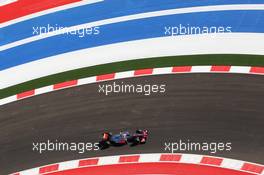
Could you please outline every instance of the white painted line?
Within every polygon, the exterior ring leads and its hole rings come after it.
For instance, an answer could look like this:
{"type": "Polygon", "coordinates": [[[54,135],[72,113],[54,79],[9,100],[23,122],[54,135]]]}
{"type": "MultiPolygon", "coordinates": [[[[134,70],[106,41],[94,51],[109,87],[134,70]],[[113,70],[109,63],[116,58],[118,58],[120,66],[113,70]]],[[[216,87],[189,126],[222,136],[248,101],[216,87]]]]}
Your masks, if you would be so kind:
{"type": "Polygon", "coordinates": [[[36,89],[35,91],[35,95],[37,95],[50,92],[53,91],[53,87],[51,84],[50,86],[46,86],[41,88],[36,89]]]}
{"type": "Polygon", "coordinates": [[[21,171],[19,175],[39,175],[39,168],[34,168],[32,169],[21,171]]]}
{"type": "Polygon", "coordinates": [[[187,154],[183,154],[180,160],[181,163],[185,163],[198,164],[201,162],[203,156],[199,155],[187,154]]]}
{"type": "MultiPolygon", "coordinates": [[[[0,0],[0,7],[5,5],[13,3],[19,0],[0,0]]],[[[1,28],[1,27],[0,26],[0,28],[1,28]]]]}
{"type": "Polygon", "coordinates": [[[140,154],[139,162],[159,162],[160,160],[160,158],[161,154],[142,154],[141,156],[140,154]]]}
{"type": "Polygon", "coordinates": [[[81,85],[95,83],[96,81],[96,76],[92,76],[94,77],[83,78],[78,80],[78,85],[81,85]]]}
{"type": "Polygon", "coordinates": [[[162,74],[168,74],[172,73],[172,67],[166,67],[164,68],[154,68],[153,73],[153,74],[157,75],[162,74]]]}
{"type": "Polygon", "coordinates": [[[252,67],[246,66],[231,66],[231,68],[229,72],[232,73],[249,73],[251,68],[252,67]]]}
{"type": "Polygon", "coordinates": [[[196,73],[210,72],[210,71],[212,67],[213,66],[193,66],[191,70],[191,72],[196,73]]]}
{"type": "MultiPolygon", "coordinates": [[[[148,18],[155,17],[171,15],[178,14],[194,13],[199,12],[223,11],[234,10],[264,10],[264,5],[256,4],[258,5],[249,5],[242,4],[238,5],[228,5],[206,6],[194,7],[182,8],[178,8],[167,10],[156,11],[150,12],[131,15],[124,16],[107,19],[93,22],[77,25],[69,27],[67,31],[69,32],[71,31],[80,30],[84,28],[90,28],[92,27],[104,25],[111,24],[133,20],[148,18]]],[[[7,44],[0,47],[0,51],[6,50],[14,47],[28,43],[46,38],[60,34],[58,33],[63,33],[63,28],[62,30],[58,30],[51,32],[35,36],[34,36],[7,44]]]]}
{"type": "Polygon", "coordinates": [[[69,161],[60,163],[59,166],[59,172],[61,170],[65,170],[78,168],[79,162],[78,160],[72,160],[74,161],[69,161]]]}
{"type": "Polygon", "coordinates": [[[17,101],[16,95],[11,96],[6,98],[0,99],[0,106],[6,104],[16,101],[17,101]]]}
{"type": "Polygon", "coordinates": [[[119,161],[119,156],[109,156],[107,157],[100,157],[98,163],[98,165],[104,165],[113,164],[117,164],[119,161]]]}
{"type": "Polygon", "coordinates": [[[116,73],[115,78],[115,79],[119,79],[133,77],[134,75],[134,71],[126,71],[124,72],[120,72],[116,73]]]}
{"type": "Polygon", "coordinates": [[[230,159],[224,159],[222,162],[221,167],[227,168],[230,169],[240,170],[242,167],[244,163],[245,162],[241,161],[230,159]]]}

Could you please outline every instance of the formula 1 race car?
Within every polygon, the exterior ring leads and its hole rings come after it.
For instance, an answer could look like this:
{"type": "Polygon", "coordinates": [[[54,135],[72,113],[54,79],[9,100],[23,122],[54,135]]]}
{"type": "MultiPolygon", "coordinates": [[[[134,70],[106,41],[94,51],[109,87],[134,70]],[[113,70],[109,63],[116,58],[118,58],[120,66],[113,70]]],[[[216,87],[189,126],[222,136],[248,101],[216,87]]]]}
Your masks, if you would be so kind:
{"type": "Polygon", "coordinates": [[[103,135],[101,140],[99,143],[99,147],[102,149],[108,148],[110,146],[121,146],[130,143],[131,145],[132,146],[140,144],[145,144],[147,140],[148,135],[148,131],[146,130],[136,130],[136,132],[132,134],[131,134],[127,131],[121,132],[118,134],[113,135],[112,133],[108,132],[103,133],[103,135]]]}

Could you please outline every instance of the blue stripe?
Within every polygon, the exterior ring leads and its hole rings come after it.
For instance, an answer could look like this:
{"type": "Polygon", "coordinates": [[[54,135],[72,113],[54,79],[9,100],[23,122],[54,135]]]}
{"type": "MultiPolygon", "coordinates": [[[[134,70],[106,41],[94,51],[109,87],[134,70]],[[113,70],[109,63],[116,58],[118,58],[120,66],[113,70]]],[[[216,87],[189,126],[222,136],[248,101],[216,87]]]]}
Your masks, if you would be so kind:
{"type": "Polygon", "coordinates": [[[264,21],[260,19],[264,16],[264,11],[223,11],[221,12],[208,12],[192,14],[186,14],[166,16],[130,21],[108,25],[100,26],[100,34],[88,36],[81,38],[75,35],[60,35],[41,40],[23,45],[3,51],[0,55],[0,70],[2,70],[15,66],[37,60],[42,58],[76,50],[109,44],[127,41],[150,38],[160,37],[164,36],[164,26],[179,26],[179,24],[186,26],[197,26],[201,27],[206,26],[217,26],[232,27],[232,32],[247,32],[264,33],[264,21]]]}
{"type": "Polygon", "coordinates": [[[263,1],[255,0],[157,0],[153,1],[149,0],[139,0],[135,1],[127,0],[105,0],[104,2],[96,3],[57,12],[32,19],[11,25],[0,29],[0,35],[2,36],[0,42],[0,46],[3,45],[33,36],[33,31],[32,27],[42,26],[46,26],[48,23],[52,26],[58,26],[67,27],[90,22],[116,17],[134,14],[161,10],[178,8],[199,6],[216,5],[239,4],[264,4],[263,1]]]}

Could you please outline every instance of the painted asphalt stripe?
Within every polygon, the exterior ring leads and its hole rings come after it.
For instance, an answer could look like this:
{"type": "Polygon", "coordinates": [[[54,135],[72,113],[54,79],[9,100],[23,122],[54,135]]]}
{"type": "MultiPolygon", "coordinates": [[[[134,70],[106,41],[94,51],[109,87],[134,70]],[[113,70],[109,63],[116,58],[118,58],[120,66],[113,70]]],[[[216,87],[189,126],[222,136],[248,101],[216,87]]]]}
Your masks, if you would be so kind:
{"type": "Polygon", "coordinates": [[[196,66],[191,68],[191,72],[199,73],[206,72],[210,72],[211,68],[211,66],[196,66]]]}
{"type": "Polygon", "coordinates": [[[55,165],[50,165],[39,168],[39,174],[42,174],[52,172],[58,171],[59,167],[59,164],[53,164],[55,165]]]}
{"type": "Polygon", "coordinates": [[[94,77],[90,77],[79,79],[78,81],[78,85],[82,85],[89,84],[96,82],[96,76],[92,76],[94,77]]]}
{"type": "Polygon", "coordinates": [[[165,154],[161,155],[160,160],[161,161],[175,161],[173,162],[177,161],[177,162],[181,160],[182,155],[178,154],[180,155],[178,155],[165,154]]]}
{"type": "Polygon", "coordinates": [[[32,169],[26,170],[19,172],[19,175],[38,175],[39,173],[39,168],[34,168],[32,169]]]}
{"type": "Polygon", "coordinates": [[[120,79],[125,78],[133,77],[134,73],[134,71],[124,71],[126,72],[122,72],[116,73],[116,77],[115,75],[116,79],[120,79]]]}
{"type": "Polygon", "coordinates": [[[0,100],[0,106],[6,104],[16,101],[17,101],[17,95],[14,95],[9,97],[1,99],[0,100]]]}
{"type": "MultiPolygon", "coordinates": [[[[264,5],[255,5],[249,4],[251,5],[245,5],[241,4],[239,5],[224,5],[199,7],[179,8],[174,9],[157,11],[124,16],[113,18],[88,23],[74,26],[68,28],[70,33],[70,31],[72,31],[79,30],[85,28],[90,28],[96,26],[100,26],[104,25],[117,23],[124,22],[132,20],[149,18],[153,17],[157,17],[170,15],[181,14],[191,13],[204,12],[220,11],[239,10],[264,10],[264,5]]],[[[56,31],[31,37],[14,42],[4,45],[0,47],[0,51],[2,51],[21,45],[39,40],[58,35],[59,33],[63,31],[64,30],[58,30],[56,31]]]]}
{"type": "MultiPolygon", "coordinates": [[[[240,49],[233,49],[232,46],[226,52],[226,48],[230,45],[241,44],[239,43],[232,43],[232,35],[243,33],[247,34],[254,33],[264,36],[264,24],[258,23],[257,19],[252,19],[253,16],[257,16],[262,12],[258,11],[223,11],[221,12],[199,13],[194,15],[187,14],[170,16],[166,16],[162,18],[153,18],[142,20],[131,21],[127,22],[109,25],[98,28],[100,32],[90,37],[82,37],[74,36],[76,33],[72,35],[62,35],[48,38],[35,42],[23,45],[2,52],[2,59],[0,59],[0,70],[4,70],[24,64],[40,60],[43,62],[47,61],[49,57],[60,55],[81,50],[95,48],[99,46],[104,46],[119,43],[125,44],[131,41],[141,41],[144,45],[144,40],[151,38],[162,38],[182,36],[183,37],[188,37],[188,34],[184,35],[176,34],[176,36],[172,36],[164,33],[174,33],[172,32],[162,32],[161,22],[163,24],[163,28],[181,24],[185,24],[186,20],[193,16],[197,17],[196,20],[192,21],[192,26],[217,26],[221,25],[226,26],[230,26],[231,32],[202,34],[200,29],[196,31],[197,35],[202,35],[205,40],[209,37],[211,41],[220,37],[224,34],[228,34],[230,37],[230,41],[226,41],[223,46],[217,43],[210,43],[216,46],[214,50],[209,49],[212,46],[204,46],[210,51],[214,51],[216,54],[220,51],[224,50],[225,54],[232,54],[235,50],[238,54],[240,49]],[[208,21],[203,20],[205,16],[216,15],[218,20],[208,21]],[[250,19],[256,24],[254,27],[247,28],[249,21],[245,19],[250,19]],[[235,20],[245,13],[246,15],[240,23],[236,23],[235,20]],[[135,32],[134,28],[138,28],[139,29],[135,32]],[[11,63],[10,60],[14,60],[11,63]]],[[[257,52],[257,43],[260,39],[254,41],[253,45],[248,44],[247,41],[251,39],[244,36],[244,41],[241,37],[241,42],[252,49],[256,48],[254,52],[257,52]]],[[[193,48],[190,46],[184,45],[184,40],[180,40],[181,46],[175,49],[179,54],[182,45],[189,49],[189,53],[196,50],[197,46],[193,48]]],[[[148,47],[141,46],[140,48],[149,52],[156,53],[160,50],[159,48],[153,51],[148,47]]],[[[108,56],[108,62],[111,61],[111,57],[112,53],[105,54],[105,50],[100,50],[100,54],[104,54],[108,56]]],[[[83,61],[84,63],[88,60],[87,56],[83,61]]],[[[79,63],[78,65],[83,66],[77,60],[75,64],[79,63]]],[[[199,42],[195,45],[202,44],[204,41],[199,42]]],[[[36,68],[32,67],[33,74],[36,68]]],[[[143,57],[148,57],[146,53],[143,57]]],[[[139,60],[143,55],[139,55],[139,60]]],[[[66,67],[62,64],[61,68],[66,67]]],[[[9,37],[6,37],[8,43],[9,37]]],[[[116,50],[112,52],[121,52],[116,50]]],[[[196,37],[194,33],[192,36],[196,37]]],[[[14,36],[20,36],[19,35],[12,35],[14,36]]],[[[55,71],[52,68],[51,71],[55,71]]],[[[176,45],[180,45],[175,43],[174,43],[176,45]]],[[[160,43],[157,47],[161,45],[160,43]]]]}
{"type": "MultiPolygon", "coordinates": [[[[107,1],[105,3],[101,3],[93,5],[88,5],[68,10],[64,10],[56,13],[53,13],[49,15],[45,15],[37,18],[0,29],[3,32],[10,37],[6,37],[0,42],[0,46],[17,41],[28,38],[33,36],[32,32],[37,35],[40,32],[33,32],[33,29],[29,30],[29,24],[30,24],[36,27],[44,26],[48,27],[47,21],[49,21],[49,24],[54,24],[53,27],[69,27],[82,24],[87,23],[118,17],[135,14],[168,9],[212,5],[224,5],[245,4],[249,4],[240,0],[233,2],[235,0],[225,0],[221,1],[207,2],[210,0],[201,1],[194,3],[170,3],[167,6],[162,0],[158,0],[153,4],[151,4],[151,1],[145,2],[133,2],[130,5],[131,9],[125,4],[130,0],[125,0],[120,3],[111,3],[107,1]],[[58,23],[57,18],[61,19],[65,17],[70,19],[69,21],[61,20],[58,23]],[[150,8],[141,8],[142,4],[149,6],[150,3],[150,8]],[[113,9],[115,9],[121,13],[114,13],[113,9]],[[82,11],[87,11],[87,13],[82,13],[82,11]],[[100,14],[100,13],[104,15],[93,15],[95,14],[100,14]],[[161,5],[157,5],[160,1],[161,5]],[[122,6],[126,6],[123,9],[122,6]],[[20,30],[16,30],[18,27],[20,30]],[[16,34],[12,33],[16,31],[16,34]]],[[[227,17],[221,20],[216,17],[220,22],[219,25],[228,26],[233,28],[232,32],[242,32],[245,30],[244,32],[248,32],[263,33],[263,25],[260,23],[258,23],[258,18],[250,20],[251,22],[248,20],[255,16],[258,16],[261,11],[255,10],[254,11],[240,12],[235,12],[228,15],[224,15],[230,11],[222,12],[217,11],[215,12],[207,12],[218,14],[223,13],[222,15],[227,17]],[[228,21],[233,21],[243,14],[245,14],[243,19],[240,23],[232,22],[231,23],[228,21]],[[250,29],[246,27],[248,23],[257,24],[252,28],[250,29]],[[236,27],[237,25],[242,26],[242,28],[236,27]],[[242,13],[241,15],[237,15],[236,13],[242,13]],[[234,15],[236,17],[231,17],[234,15]]],[[[198,24],[194,21],[194,25],[216,26],[215,22],[211,21],[205,22],[203,23],[211,23],[209,24],[198,24]]],[[[108,30],[104,30],[105,27],[115,26],[113,25],[109,25],[100,27],[100,33],[106,34],[108,30]]],[[[191,14],[182,14],[183,19],[191,14]]],[[[171,25],[166,26],[173,26],[175,23],[175,21],[170,21],[171,25]]],[[[149,21],[149,19],[144,20],[138,20],[135,22],[149,21]]],[[[159,31],[154,29],[153,32],[158,33],[164,33],[159,31]]],[[[176,20],[184,25],[185,21],[176,20]]],[[[175,15],[173,17],[174,19],[182,15],[175,15]]],[[[57,37],[53,37],[53,40],[59,38],[57,37]]],[[[162,26],[158,26],[154,28],[159,28],[162,26]]],[[[128,29],[125,29],[129,32],[132,32],[128,29]]],[[[252,1],[251,4],[255,4],[252,1]]],[[[261,4],[259,1],[257,4],[261,4]]],[[[201,15],[199,12],[197,15],[201,15]]],[[[114,25],[120,25],[119,23],[114,25]]],[[[152,20],[155,21],[154,17],[152,20]]]]}
{"type": "MultiPolygon", "coordinates": [[[[100,2],[100,0],[83,0],[80,2],[72,2],[64,3],[67,5],[64,5],[57,7],[56,6],[55,4],[51,4],[54,6],[49,7],[49,9],[48,10],[44,9],[39,9],[43,11],[37,12],[36,12],[32,14],[32,11],[26,11],[28,12],[23,14],[17,15],[19,14],[13,14],[16,16],[10,16],[10,13],[7,18],[2,19],[2,21],[6,21],[8,22],[1,23],[3,24],[2,28],[3,27],[16,23],[20,22],[37,17],[43,15],[47,13],[41,14],[44,10],[49,12],[47,14],[56,12],[59,10],[65,10],[76,6],[73,5],[77,4],[77,8],[79,3],[81,4],[84,3],[86,4],[87,1],[88,5],[90,3],[96,3],[97,1],[100,2]],[[57,11],[56,8],[60,8],[57,11]],[[9,21],[7,20],[9,19],[12,21],[9,21]],[[69,8],[66,6],[70,6],[69,8]]],[[[207,1],[192,3],[191,5],[181,4],[177,4],[177,6],[173,6],[178,8],[189,7],[200,6],[217,5],[221,5],[240,4],[249,4],[248,2],[244,2],[243,0],[238,1],[236,0],[230,0],[228,1],[216,2],[212,4],[210,1],[205,2],[207,1]]],[[[262,4],[264,3],[257,1],[259,0],[251,0],[250,4],[262,4]]],[[[23,5],[23,7],[32,6],[32,2],[25,2],[27,3],[21,4],[21,6],[23,5]]],[[[37,3],[40,7],[41,3],[46,4],[47,2],[45,1],[37,3]]],[[[18,6],[13,6],[9,9],[13,9],[18,8],[18,6]]],[[[150,3],[144,3],[144,5],[149,6],[150,3]]],[[[5,0],[8,1],[17,1],[15,0],[5,0]]],[[[1,9],[0,7],[0,11],[4,11],[1,9]]],[[[173,7],[168,7],[171,8],[173,7]]],[[[0,26],[1,29],[1,24],[0,26]]]]}
{"type": "Polygon", "coordinates": [[[72,161],[68,161],[63,163],[59,165],[58,171],[66,170],[71,169],[75,169],[73,168],[79,167],[79,161],[78,160],[74,160],[72,161]]]}
{"type": "Polygon", "coordinates": [[[162,74],[168,74],[172,72],[172,67],[166,67],[164,68],[156,68],[153,70],[153,74],[157,75],[162,74]]]}
{"type": "Polygon", "coordinates": [[[17,0],[3,0],[1,1],[0,2],[0,7],[5,5],[13,3],[19,1],[17,0]]]}
{"type": "Polygon", "coordinates": [[[116,165],[136,163],[150,163],[167,162],[181,164],[188,164],[199,165],[204,166],[202,165],[234,170],[240,172],[247,172],[258,175],[263,173],[264,165],[257,164],[231,159],[216,157],[191,154],[161,154],[158,153],[154,154],[149,154],[129,155],[111,156],[95,158],[91,158],[78,160],[69,161],[48,165],[18,172],[11,175],[32,175],[47,174],[60,171],[67,170],[72,170],[80,168],[101,166],[104,165],[116,165]]]}
{"type": "Polygon", "coordinates": [[[214,72],[229,72],[231,67],[232,66],[212,66],[211,71],[214,72]]]}
{"type": "Polygon", "coordinates": [[[37,95],[50,92],[53,91],[53,86],[51,85],[52,86],[47,86],[40,88],[36,89],[35,91],[35,95],[37,95]]]}
{"type": "Polygon", "coordinates": [[[212,166],[199,165],[189,164],[182,164],[167,162],[160,163],[158,162],[152,162],[150,163],[135,163],[117,164],[105,166],[90,167],[86,167],[57,172],[55,173],[48,173],[44,175],[48,175],[90,175],[124,175],[124,171],[126,174],[148,175],[146,174],[157,175],[177,175],[182,174],[187,175],[217,175],[215,174],[222,175],[256,175],[253,173],[241,171],[237,171],[229,169],[224,169],[220,167],[212,166]]]}
{"type": "Polygon", "coordinates": [[[139,70],[135,70],[134,72],[134,76],[138,76],[147,75],[151,75],[153,73],[153,69],[141,69],[139,70]]]}
{"type": "Polygon", "coordinates": [[[240,73],[247,74],[264,75],[263,71],[264,67],[251,67],[245,66],[247,67],[239,66],[221,66],[221,67],[212,65],[214,66],[180,66],[160,68],[141,69],[139,70],[120,72],[101,75],[84,78],[76,80],[73,80],[56,84],[35,89],[20,93],[6,98],[0,99],[0,106],[3,105],[27,98],[46,93],[66,88],[72,87],[99,82],[127,78],[131,78],[141,76],[157,75],[164,74],[175,74],[180,73],[178,74],[187,73],[240,73]]]}
{"type": "Polygon", "coordinates": [[[99,75],[96,77],[96,81],[100,81],[111,80],[115,78],[115,73],[111,73],[109,74],[99,75]]]}
{"type": "Polygon", "coordinates": [[[185,154],[183,155],[182,156],[180,160],[181,163],[185,163],[198,164],[201,162],[203,156],[199,155],[185,154]]]}
{"type": "Polygon", "coordinates": [[[65,0],[55,1],[55,2],[52,0],[42,0],[42,2],[35,1],[29,0],[19,0],[19,1],[9,4],[5,6],[0,7],[0,11],[4,13],[2,14],[6,14],[1,17],[0,22],[4,22],[20,17],[25,15],[34,13],[45,10],[47,9],[56,7],[71,3],[78,1],[81,1],[79,0],[65,0]]]}
{"type": "Polygon", "coordinates": [[[214,54],[236,54],[259,55],[264,55],[264,50],[262,44],[264,38],[264,34],[240,33],[231,33],[229,34],[218,34],[213,36],[209,34],[205,35],[181,36],[153,38],[144,40],[140,40],[107,45],[103,46],[75,51],[49,57],[17,66],[1,71],[0,72],[1,81],[0,82],[0,89],[2,89],[35,79],[76,69],[111,63],[148,58],[174,56],[191,55],[214,54]],[[12,76],[15,74],[21,76],[12,76]],[[219,49],[219,45],[221,45],[221,49],[219,49]]]}
{"type": "Polygon", "coordinates": [[[139,162],[144,162],[142,163],[147,162],[159,162],[160,160],[160,158],[161,154],[141,154],[139,160],[139,162]]]}
{"type": "Polygon", "coordinates": [[[20,99],[29,97],[35,95],[35,90],[31,90],[17,94],[17,99],[20,99]]]}
{"type": "Polygon", "coordinates": [[[86,5],[90,4],[99,3],[97,2],[102,2],[105,0],[83,0],[81,1],[73,2],[69,4],[63,5],[58,7],[54,7],[46,10],[45,9],[42,11],[31,14],[28,14],[28,15],[16,18],[12,17],[12,18],[10,17],[11,20],[4,22],[0,24],[0,28],[6,27],[13,24],[24,21],[41,16],[60,11],[69,9],[86,5]]]}
{"type": "Polygon", "coordinates": [[[256,165],[249,163],[244,163],[244,164],[241,169],[246,171],[253,172],[259,174],[261,174],[264,169],[264,166],[256,165]]]}
{"type": "Polygon", "coordinates": [[[173,67],[172,72],[177,73],[191,72],[192,66],[175,66],[177,67],[173,67]]]}
{"type": "Polygon", "coordinates": [[[251,68],[252,67],[246,66],[233,66],[231,67],[229,72],[232,73],[249,73],[251,68]]]}
{"type": "Polygon", "coordinates": [[[119,159],[119,163],[123,163],[134,162],[138,162],[140,157],[139,155],[132,155],[130,156],[120,156],[119,159]]]}
{"type": "Polygon", "coordinates": [[[99,159],[98,164],[99,165],[104,165],[117,164],[119,161],[119,157],[117,156],[110,156],[106,157],[103,157],[99,159]]]}
{"type": "Polygon", "coordinates": [[[102,2],[105,0],[81,0],[83,1],[72,2],[69,4],[64,5],[57,7],[53,7],[46,10],[45,9],[42,11],[31,14],[28,14],[28,15],[16,18],[12,17],[12,18],[10,21],[4,22],[1,24],[0,23],[0,28],[2,28],[13,24],[27,20],[41,16],[60,11],[65,10],[72,8],[78,7],[90,4],[99,3],[97,2],[102,2]]]}
{"type": "Polygon", "coordinates": [[[82,85],[89,84],[96,82],[96,76],[92,76],[92,77],[83,78],[78,80],[78,85],[82,85]]]}
{"type": "Polygon", "coordinates": [[[250,72],[253,73],[258,73],[263,74],[264,72],[264,67],[251,67],[250,72]]]}
{"type": "Polygon", "coordinates": [[[222,158],[218,158],[208,157],[204,156],[201,161],[200,163],[202,164],[213,165],[220,166],[223,160],[222,158]]]}
{"type": "Polygon", "coordinates": [[[94,165],[98,165],[98,163],[99,159],[97,158],[93,158],[95,159],[84,159],[79,161],[78,167],[89,166],[94,165]]]}
{"type": "Polygon", "coordinates": [[[244,163],[245,162],[231,159],[224,159],[222,162],[221,166],[224,168],[239,170],[241,169],[244,163]]]}
{"type": "Polygon", "coordinates": [[[63,83],[54,84],[53,87],[54,90],[61,89],[73,86],[76,86],[78,84],[78,80],[70,80],[72,81],[61,82],[63,83]]]}

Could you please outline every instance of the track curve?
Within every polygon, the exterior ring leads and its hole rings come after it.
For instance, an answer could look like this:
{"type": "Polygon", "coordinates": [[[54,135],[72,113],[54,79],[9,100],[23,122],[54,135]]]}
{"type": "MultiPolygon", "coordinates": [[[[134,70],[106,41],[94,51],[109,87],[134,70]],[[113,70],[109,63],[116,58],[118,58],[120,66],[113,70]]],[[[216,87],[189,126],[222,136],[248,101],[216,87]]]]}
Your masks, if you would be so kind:
{"type": "MultiPolygon", "coordinates": [[[[185,74],[181,75],[163,75],[120,80],[115,81],[140,84],[144,83],[153,84],[167,84],[166,93],[150,96],[145,96],[133,94],[118,94],[107,96],[98,93],[98,84],[86,85],[38,96],[13,103],[0,107],[0,164],[1,174],[4,174],[56,162],[87,157],[122,154],[164,152],[164,142],[173,141],[180,139],[188,139],[199,142],[213,142],[220,141],[233,143],[232,151],[214,154],[219,156],[249,161],[264,164],[264,138],[263,134],[264,112],[263,108],[264,86],[264,77],[252,75],[218,74],[185,74]],[[32,142],[51,140],[60,140],[70,142],[97,142],[99,134],[106,129],[115,132],[125,129],[133,130],[139,128],[149,128],[151,136],[147,144],[134,147],[126,147],[112,148],[101,151],[88,152],[81,154],[74,152],[47,152],[40,154],[32,151],[32,142]]],[[[187,152],[199,154],[210,154],[206,152],[187,152]]]]}
{"type": "Polygon", "coordinates": [[[85,175],[110,175],[123,175],[124,173],[132,175],[145,174],[183,175],[183,174],[196,175],[200,174],[202,175],[206,174],[217,175],[254,175],[261,174],[264,170],[264,165],[261,165],[243,161],[231,159],[193,154],[168,154],[166,153],[162,154],[156,153],[154,154],[144,154],[124,155],[112,156],[98,157],[76,160],[67,161],[43,166],[15,173],[15,175],[33,175],[37,174],[54,175],[76,175],[80,174],[85,175]]]}

